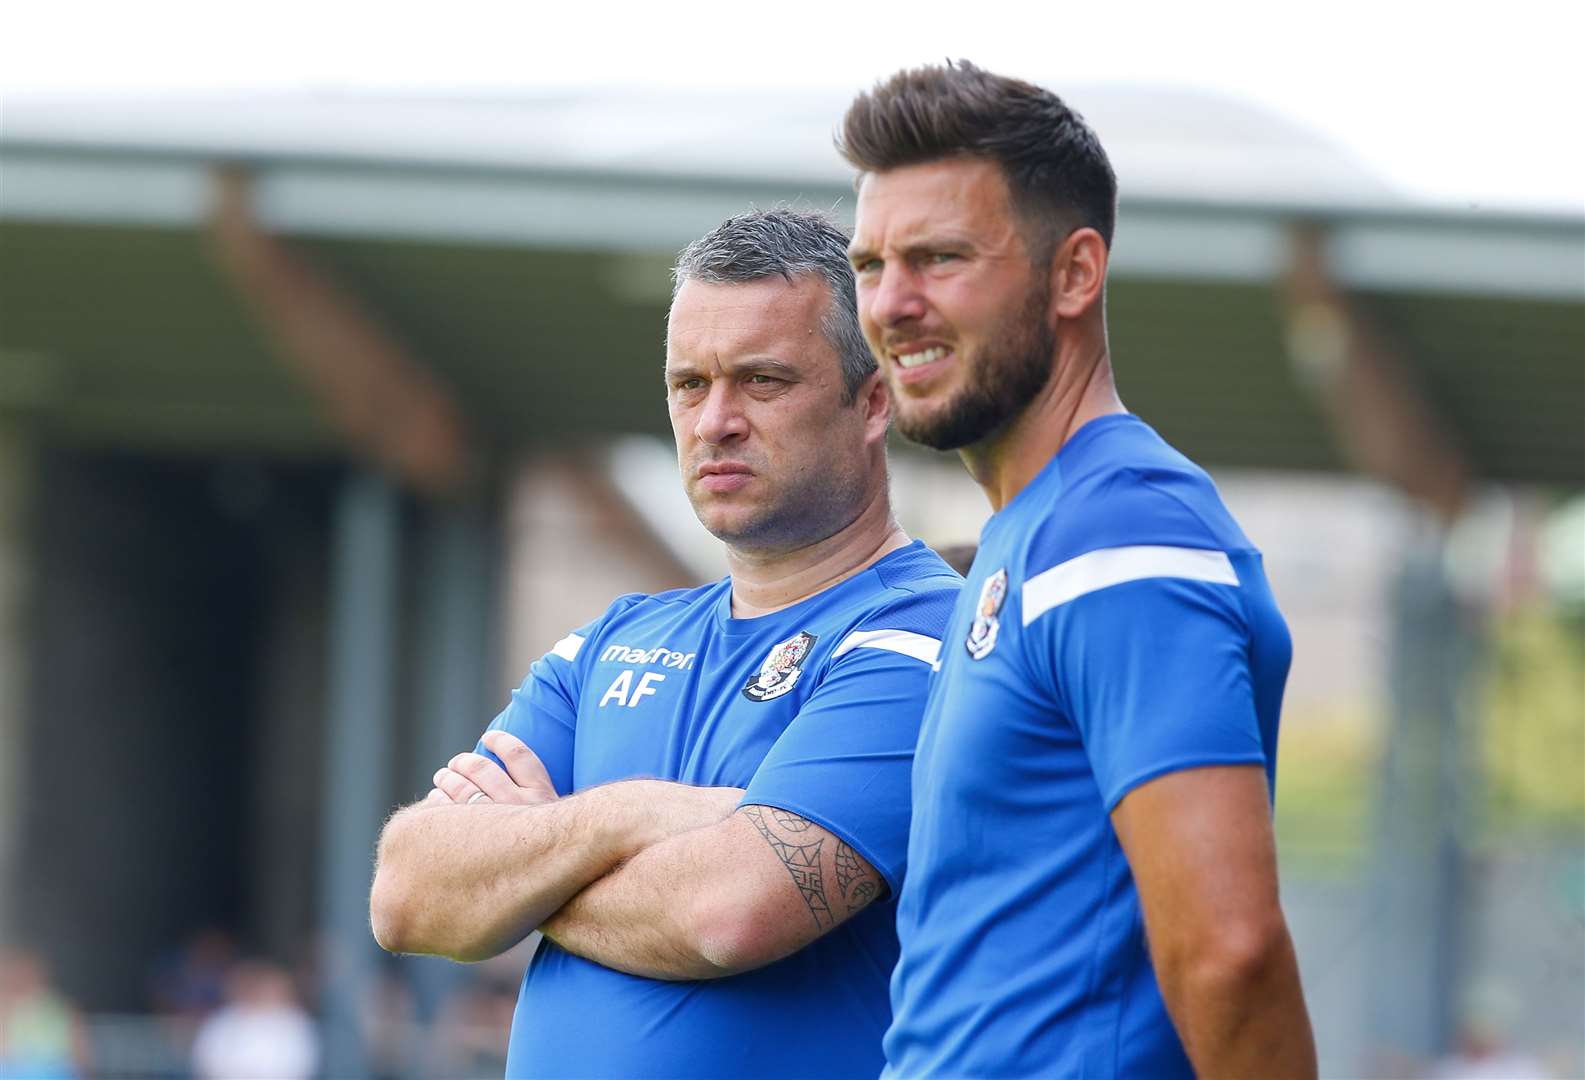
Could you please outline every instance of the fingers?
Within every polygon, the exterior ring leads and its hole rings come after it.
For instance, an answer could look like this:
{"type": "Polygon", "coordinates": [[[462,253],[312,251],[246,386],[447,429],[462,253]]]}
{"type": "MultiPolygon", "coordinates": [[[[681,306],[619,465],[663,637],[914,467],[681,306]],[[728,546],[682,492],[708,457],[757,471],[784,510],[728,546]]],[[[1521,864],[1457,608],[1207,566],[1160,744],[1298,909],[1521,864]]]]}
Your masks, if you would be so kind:
{"type": "MultiPolygon", "coordinates": [[[[517,786],[502,768],[489,758],[477,753],[465,752],[456,755],[448,762],[446,768],[464,780],[464,788],[468,785],[495,801],[508,802],[517,801],[517,786]]],[[[471,799],[473,793],[467,792],[471,799]]]]}
{"type": "Polygon", "coordinates": [[[529,746],[517,737],[503,730],[493,729],[484,733],[481,740],[487,749],[501,759],[511,779],[518,787],[540,792],[550,799],[558,796],[544,764],[529,746]]]}
{"type": "Polygon", "coordinates": [[[461,805],[482,794],[478,786],[465,776],[448,767],[437,770],[432,779],[435,791],[440,793],[449,802],[461,805]]]}
{"type": "Polygon", "coordinates": [[[524,742],[504,731],[493,730],[485,733],[483,741],[485,748],[499,757],[505,768],[483,754],[470,752],[458,754],[433,775],[433,783],[441,798],[455,804],[466,805],[486,800],[504,804],[536,804],[554,800],[558,797],[544,764],[524,742]]]}

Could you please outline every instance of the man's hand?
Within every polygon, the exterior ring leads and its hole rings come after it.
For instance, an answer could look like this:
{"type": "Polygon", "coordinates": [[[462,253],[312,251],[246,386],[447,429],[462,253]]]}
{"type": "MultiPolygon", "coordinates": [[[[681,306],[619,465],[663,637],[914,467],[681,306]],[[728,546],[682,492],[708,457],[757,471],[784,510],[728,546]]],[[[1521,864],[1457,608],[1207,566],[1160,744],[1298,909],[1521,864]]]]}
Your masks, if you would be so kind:
{"type": "Polygon", "coordinates": [[[382,832],[371,899],[371,917],[377,940],[390,951],[442,955],[461,960],[480,960],[508,949],[579,891],[639,852],[678,833],[716,824],[733,811],[743,792],[734,788],[696,788],[654,780],[628,780],[559,799],[541,762],[528,747],[512,735],[496,730],[485,735],[485,746],[508,766],[505,770],[481,754],[461,753],[435,775],[436,788],[421,802],[395,813],[382,832]]]}
{"type": "MultiPolygon", "coordinates": [[[[456,755],[434,775],[435,790],[424,801],[425,805],[475,805],[487,802],[504,805],[541,805],[558,799],[547,770],[532,749],[514,735],[494,729],[483,736],[484,745],[507,765],[506,772],[485,756],[470,751],[456,755]]],[[[642,790],[650,825],[663,838],[720,823],[736,809],[743,789],[728,787],[697,787],[665,781],[640,779],[620,782],[631,790],[642,790]]]]}
{"type": "Polygon", "coordinates": [[[485,801],[503,804],[536,805],[553,801],[558,797],[547,771],[538,756],[520,739],[502,730],[490,730],[482,738],[483,744],[505,764],[504,770],[489,758],[474,752],[459,753],[433,775],[435,791],[424,801],[434,804],[442,802],[464,805],[485,801]],[[435,799],[436,791],[444,798],[435,799]]]}
{"type": "Polygon", "coordinates": [[[1111,818],[1138,887],[1152,961],[1168,1010],[1197,1074],[1206,1078],[1231,1077],[1314,1078],[1317,1057],[1294,952],[1278,899],[1276,858],[1265,772],[1259,766],[1228,766],[1176,771],[1144,784],[1122,798],[1111,818]]]}

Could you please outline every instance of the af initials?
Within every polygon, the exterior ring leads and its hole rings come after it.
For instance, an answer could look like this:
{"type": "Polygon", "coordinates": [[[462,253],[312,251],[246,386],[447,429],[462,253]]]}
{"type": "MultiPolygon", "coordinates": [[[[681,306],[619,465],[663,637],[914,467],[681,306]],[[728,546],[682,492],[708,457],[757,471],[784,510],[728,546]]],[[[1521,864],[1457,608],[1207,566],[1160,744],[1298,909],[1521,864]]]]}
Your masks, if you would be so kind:
{"type": "Polygon", "coordinates": [[[656,691],[655,687],[665,679],[665,675],[653,672],[644,672],[635,687],[633,683],[634,669],[625,669],[618,675],[600,700],[599,707],[603,708],[614,699],[618,706],[636,707],[643,698],[654,695],[656,691]]]}

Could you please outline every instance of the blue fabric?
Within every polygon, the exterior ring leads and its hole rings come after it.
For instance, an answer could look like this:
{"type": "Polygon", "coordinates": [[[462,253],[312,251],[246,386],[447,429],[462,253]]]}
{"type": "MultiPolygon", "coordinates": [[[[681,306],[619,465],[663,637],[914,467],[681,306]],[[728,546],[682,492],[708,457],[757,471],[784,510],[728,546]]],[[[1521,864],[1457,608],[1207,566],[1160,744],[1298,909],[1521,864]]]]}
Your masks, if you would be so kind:
{"type": "Polygon", "coordinates": [[[894,1019],[885,1041],[889,1077],[1190,1077],[1191,1068],[1164,1006],[1147,953],[1138,895],[1108,813],[1138,785],[1175,770],[1222,764],[1259,764],[1274,786],[1278,716],[1292,648],[1256,552],[1228,513],[1209,478],[1135,417],[1120,415],[1089,422],[1018,496],[989,522],[942,648],[914,765],[912,834],[897,916],[902,953],[891,983],[894,1019]],[[1123,548],[1143,576],[1109,583],[1091,568],[1123,548]],[[1186,563],[1225,568],[1199,577],[1154,572],[1186,563]],[[1046,582],[1082,582],[1053,600],[1046,582]]]}
{"type": "MultiPolygon", "coordinates": [[[[744,802],[780,807],[819,823],[865,856],[895,889],[904,874],[910,801],[909,778],[930,672],[929,662],[876,646],[838,649],[855,632],[895,629],[939,641],[963,580],[924,545],[915,542],[855,577],[785,610],[755,619],[731,618],[729,580],[694,590],[621,598],[599,619],[576,632],[582,639],[572,660],[552,652],[537,662],[494,726],[513,732],[536,750],[562,794],[622,778],[653,777],[691,784],[745,787],[744,802]],[[812,636],[793,676],[760,675],[773,649],[802,635],[812,636]]],[[[796,954],[763,969],[716,981],[668,982],[629,976],[579,958],[545,941],[525,975],[514,1020],[507,1069],[508,1077],[788,1077],[877,1075],[883,1064],[880,1041],[889,1020],[887,983],[897,952],[893,904],[875,904],[796,954]]]]}

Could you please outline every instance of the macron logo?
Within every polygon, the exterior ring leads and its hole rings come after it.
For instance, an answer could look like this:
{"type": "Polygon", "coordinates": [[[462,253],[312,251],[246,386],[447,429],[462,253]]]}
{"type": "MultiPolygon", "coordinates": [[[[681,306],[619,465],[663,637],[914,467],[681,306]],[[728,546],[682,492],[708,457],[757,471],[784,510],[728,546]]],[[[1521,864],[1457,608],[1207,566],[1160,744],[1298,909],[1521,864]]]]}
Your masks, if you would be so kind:
{"type": "Polygon", "coordinates": [[[600,658],[602,662],[612,662],[650,665],[652,664],[679,670],[688,670],[692,668],[697,653],[682,653],[673,651],[662,646],[646,649],[617,644],[612,644],[603,651],[600,658]]]}

